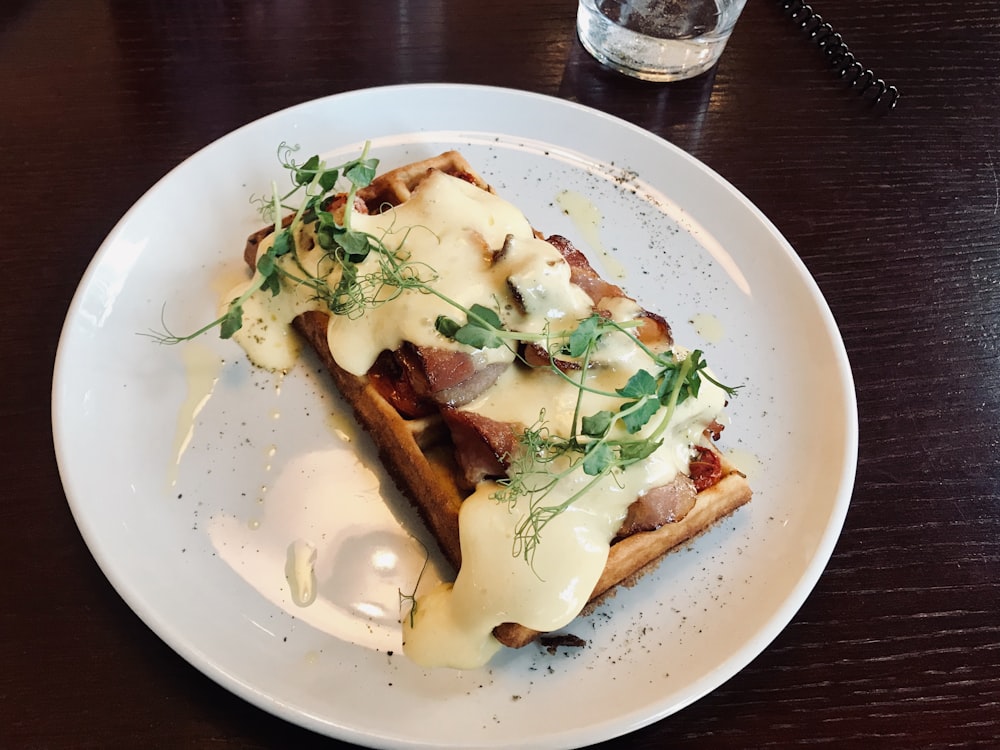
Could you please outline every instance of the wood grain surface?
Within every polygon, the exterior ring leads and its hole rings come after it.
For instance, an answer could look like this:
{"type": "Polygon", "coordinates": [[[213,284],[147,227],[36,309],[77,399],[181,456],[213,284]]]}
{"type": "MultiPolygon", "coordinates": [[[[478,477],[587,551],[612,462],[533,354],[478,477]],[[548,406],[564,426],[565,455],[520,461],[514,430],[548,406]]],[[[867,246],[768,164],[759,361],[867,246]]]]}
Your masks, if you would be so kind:
{"type": "Polygon", "coordinates": [[[491,3],[456,0],[367,3],[243,0],[6,0],[0,7],[0,239],[8,275],[1,295],[0,344],[8,374],[0,392],[4,477],[0,521],[0,573],[6,598],[0,610],[0,747],[316,748],[346,746],[273,718],[217,686],[162,643],[119,598],[94,562],[70,515],[55,463],[50,423],[51,372],[63,317],[80,277],[104,237],[134,201],[177,163],[226,133],[276,109],[340,91],[393,83],[441,81],[499,85],[549,94],[601,109],[664,136],[723,175],[773,220],[814,275],[840,326],[856,379],[862,435],[856,489],[841,540],[818,586],[788,628],[751,665],[714,692],[670,718],[601,746],[609,748],[764,748],[793,746],[925,748],[1000,747],[1000,31],[1000,3],[818,0],[814,6],[837,27],[863,63],[897,86],[903,95],[891,113],[872,106],[826,69],[821,55],[769,0],[750,1],[718,68],[695,80],[668,85],[643,84],[604,70],[583,51],[575,37],[573,0],[491,3]]]}

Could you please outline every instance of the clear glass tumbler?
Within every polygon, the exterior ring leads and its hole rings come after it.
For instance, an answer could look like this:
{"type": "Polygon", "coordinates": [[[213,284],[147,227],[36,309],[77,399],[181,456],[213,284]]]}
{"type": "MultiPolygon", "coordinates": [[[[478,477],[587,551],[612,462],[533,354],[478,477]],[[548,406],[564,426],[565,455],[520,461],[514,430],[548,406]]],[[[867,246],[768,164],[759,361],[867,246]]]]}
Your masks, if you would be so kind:
{"type": "Polygon", "coordinates": [[[630,76],[651,81],[674,81],[693,77],[706,71],[718,61],[747,0],[579,0],[577,27],[579,37],[583,45],[594,57],[607,66],[630,76]]]}

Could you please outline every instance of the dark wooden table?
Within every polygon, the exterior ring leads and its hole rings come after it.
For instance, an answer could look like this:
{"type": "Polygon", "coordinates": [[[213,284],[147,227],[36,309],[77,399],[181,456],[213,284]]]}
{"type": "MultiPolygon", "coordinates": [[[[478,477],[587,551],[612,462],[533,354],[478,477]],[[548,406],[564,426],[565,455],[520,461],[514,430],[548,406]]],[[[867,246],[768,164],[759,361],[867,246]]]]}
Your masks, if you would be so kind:
{"type": "Polygon", "coordinates": [[[73,523],[56,468],[50,428],[50,384],[58,335],[72,292],[104,236],[134,201],[171,167],[223,134],[274,110],[332,93],[381,84],[438,81],[501,85],[562,97],[606,111],[660,134],[714,168],[759,206],[790,241],[818,282],[840,326],[856,377],[862,435],[856,489],[841,540],[819,585],[787,629],[745,670],[692,707],[605,747],[770,747],[800,744],[913,748],[1000,747],[1000,72],[1000,3],[816,0],[862,61],[902,91],[897,108],[886,115],[847,89],[771,1],[751,1],[716,72],[675,85],[646,85],[606,72],[584,53],[574,35],[574,0],[494,3],[416,0],[400,3],[119,0],[6,0],[0,7],[0,198],[4,220],[2,257],[10,270],[1,293],[0,346],[8,374],[0,396],[4,488],[0,516],[0,747],[333,747],[339,745],[255,709],[216,685],[164,645],[126,606],[103,577],[73,523]]]}

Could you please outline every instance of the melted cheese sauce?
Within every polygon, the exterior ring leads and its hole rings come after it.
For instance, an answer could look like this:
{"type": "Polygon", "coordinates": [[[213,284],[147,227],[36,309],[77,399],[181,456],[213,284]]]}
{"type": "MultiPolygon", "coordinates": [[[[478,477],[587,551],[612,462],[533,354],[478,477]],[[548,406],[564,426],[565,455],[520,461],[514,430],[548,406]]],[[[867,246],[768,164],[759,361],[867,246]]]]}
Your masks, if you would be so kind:
{"type": "Polygon", "coordinates": [[[549,243],[532,237],[527,239],[511,237],[506,243],[496,265],[497,272],[506,277],[508,285],[520,304],[505,305],[503,316],[508,327],[515,330],[541,334],[547,325],[563,323],[568,328],[575,327],[574,321],[585,318],[591,313],[592,303],[588,295],[570,281],[571,270],[557,249],[549,243]]]}
{"type": "Polygon", "coordinates": [[[692,318],[691,322],[695,329],[696,333],[710,343],[714,344],[720,342],[725,336],[725,329],[722,323],[716,316],[706,313],[699,313],[692,318]]]}
{"type": "Polygon", "coordinates": [[[570,217],[576,228],[592,248],[600,253],[610,273],[619,280],[624,279],[626,275],[626,270],[606,248],[601,240],[600,229],[603,217],[599,209],[588,199],[580,193],[569,190],[564,190],[557,195],[556,201],[565,214],[570,217]]]}
{"type": "Polygon", "coordinates": [[[222,364],[215,352],[195,340],[182,348],[181,355],[184,364],[187,384],[187,395],[178,412],[173,451],[174,458],[168,469],[168,481],[170,487],[176,486],[182,458],[193,438],[196,421],[198,416],[211,397],[220,376],[222,364]]]}
{"type": "MultiPolygon", "coordinates": [[[[459,511],[463,564],[455,581],[418,598],[410,617],[404,618],[404,651],[421,666],[471,668],[485,664],[500,647],[491,632],[499,624],[513,621],[542,632],[558,629],[576,617],[588,600],[606,564],[610,543],[633,501],[644,492],[666,483],[688,468],[692,447],[725,404],[725,392],[704,379],[698,398],[689,398],[677,407],[657,451],[643,462],[605,476],[543,527],[531,564],[518,554],[517,530],[529,512],[526,498],[511,506],[495,499],[499,484],[483,481],[459,511]]],[[[470,349],[438,334],[433,326],[438,315],[457,317],[453,302],[468,308],[475,304],[493,305],[509,331],[569,330],[592,312],[591,299],[570,281],[570,268],[553,246],[536,238],[522,213],[506,201],[462,181],[437,172],[426,179],[405,203],[381,215],[351,215],[352,226],[380,239],[389,250],[397,251],[436,292],[385,290],[381,303],[356,316],[332,316],[328,331],[329,347],[339,365],[358,376],[366,373],[383,350],[394,350],[406,341],[423,346],[470,349]]],[[[570,435],[579,389],[547,368],[511,366],[494,386],[464,408],[499,421],[535,426],[542,414],[551,432],[570,435]]],[[[245,306],[245,326],[237,338],[257,364],[285,370],[298,353],[288,326],[297,314],[319,306],[306,291],[285,282],[281,295],[254,294],[245,306]]],[[[599,364],[587,376],[587,387],[611,393],[650,361],[627,335],[608,334],[591,360],[599,364]]],[[[307,601],[312,591],[311,560],[308,547],[290,547],[287,575],[296,601],[307,601]]],[[[555,507],[596,480],[577,467],[554,485],[543,503],[555,507]]],[[[323,269],[323,251],[316,247],[280,258],[279,263],[297,263],[317,276],[323,269]]],[[[579,411],[580,416],[621,407],[621,398],[587,391],[579,411]]],[[[619,322],[633,321],[642,309],[627,298],[602,305],[619,322]]],[[[378,274],[379,253],[372,253],[359,267],[359,274],[378,274]]],[[[511,360],[511,350],[501,347],[479,352],[492,360],[511,360]]],[[[657,426],[655,418],[638,435],[643,438],[657,426]]],[[[299,246],[313,246],[307,236],[299,246]]]]}
{"type": "MultiPolygon", "coordinates": [[[[294,365],[301,351],[301,340],[291,326],[291,321],[299,314],[316,306],[307,304],[302,300],[300,295],[283,293],[273,296],[268,293],[254,293],[243,303],[243,325],[232,337],[247,353],[254,364],[272,371],[286,371],[294,365]]],[[[245,282],[230,292],[224,305],[228,308],[228,301],[240,297],[250,282],[245,282]]],[[[260,254],[269,249],[273,241],[273,236],[261,243],[260,254]]]]}
{"type": "Polygon", "coordinates": [[[289,592],[294,603],[301,607],[308,606],[315,601],[317,594],[317,584],[315,572],[316,552],[315,546],[306,540],[299,539],[288,545],[285,570],[286,581],[289,585],[289,592]]]}

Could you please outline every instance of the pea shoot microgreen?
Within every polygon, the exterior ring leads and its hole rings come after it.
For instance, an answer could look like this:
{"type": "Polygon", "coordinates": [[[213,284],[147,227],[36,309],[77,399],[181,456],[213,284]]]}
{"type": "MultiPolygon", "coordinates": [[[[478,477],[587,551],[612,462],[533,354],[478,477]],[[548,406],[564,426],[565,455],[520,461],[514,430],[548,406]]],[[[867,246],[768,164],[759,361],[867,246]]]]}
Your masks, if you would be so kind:
{"type": "Polygon", "coordinates": [[[243,325],[244,305],[251,296],[261,290],[280,294],[282,277],[310,288],[317,298],[324,300],[335,314],[361,315],[366,306],[385,300],[378,295],[384,287],[383,280],[395,289],[400,290],[413,283],[415,274],[374,236],[352,229],[350,222],[353,203],[357,190],[370,184],[376,172],[378,160],[368,156],[369,146],[366,142],[360,157],[335,166],[329,166],[316,154],[300,165],[294,159],[295,148],[283,142],[278,149],[279,162],[290,172],[292,188],[281,195],[273,182],[270,200],[260,202],[261,212],[274,224],[274,239],[270,247],[257,260],[253,279],[242,294],[231,301],[221,316],[191,334],[175,335],[163,322],[163,331],[151,331],[146,334],[160,344],[175,344],[190,340],[216,328],[223,339],[231,338],[243,325]],[[302,226],[315,222],[317,242],[327,253],[330,260],[344,268],[335,287],[331,288],[325,278],[308,272],[295,260],[301,276],[285,269],[277,261],[296,250],[296,238],[302,226]],[[343,221],[338,223],[326,199],[343,176],[348,183],[343,221]],[[373,249],[381,253],[380,275],[359,275],[357,268],[373,249]],[[301,191],[305,198],[297,208],[291,209],[286,202],[301,191]],[[294,210],[289,220],[283,220],[283,212],[294,210]]]}

